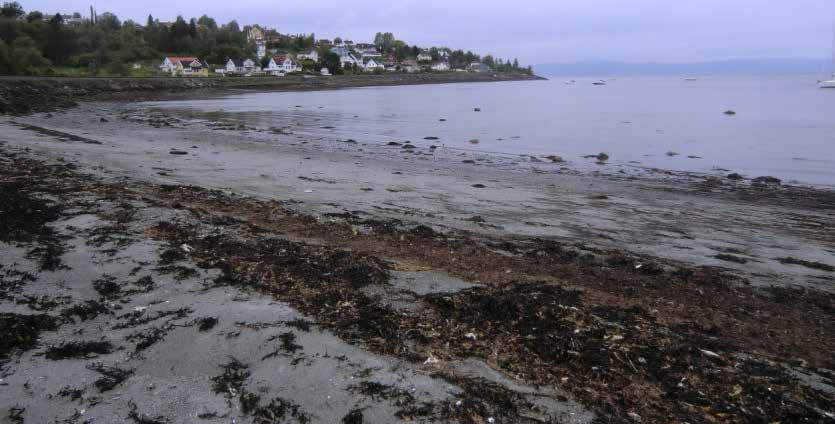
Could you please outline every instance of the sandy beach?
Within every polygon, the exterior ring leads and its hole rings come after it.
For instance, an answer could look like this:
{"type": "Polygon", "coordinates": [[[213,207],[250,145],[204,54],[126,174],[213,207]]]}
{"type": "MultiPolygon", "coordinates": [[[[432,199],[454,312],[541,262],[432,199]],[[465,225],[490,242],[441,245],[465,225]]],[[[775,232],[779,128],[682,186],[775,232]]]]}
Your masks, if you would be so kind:
{"type": "Polygon", "coordinates": [[[0,239],[0,316],[4,332],[14,335],[0,349],[0,416],[13,422],[174,422],[466,422],[833,422],[835,418],[835,327],[835,192],[814,187],[657,169],[577,166],[529,156],[490,154],[452,149],[424,140],[387,145],[307,135],[301,127],[257,128],[110,99],[55,111],[0,118],[0,219],[5,234],[0,239]]]}

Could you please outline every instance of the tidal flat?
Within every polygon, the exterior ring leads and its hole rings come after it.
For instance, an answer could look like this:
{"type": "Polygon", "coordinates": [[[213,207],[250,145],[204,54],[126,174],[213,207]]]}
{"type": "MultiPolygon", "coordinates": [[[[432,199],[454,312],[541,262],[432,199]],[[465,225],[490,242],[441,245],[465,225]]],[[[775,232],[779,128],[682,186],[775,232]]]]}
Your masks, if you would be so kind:
{"type": "Polygon", "coordinates": [[[835,329],[830,324],[835,314],[835,193],[827,189],[772,181],[645,168],[587,167],[527,156],[466,151],[423,140],[391,145],[313,135],[292,124],[260,128],[213,117],[159,110],[135,103],[91,102],[61,111],[0,118],[0,245],[0,324],[5,337],[0,354],[0,417],[21,422],[375,422],[833,422],[835,329]]]}

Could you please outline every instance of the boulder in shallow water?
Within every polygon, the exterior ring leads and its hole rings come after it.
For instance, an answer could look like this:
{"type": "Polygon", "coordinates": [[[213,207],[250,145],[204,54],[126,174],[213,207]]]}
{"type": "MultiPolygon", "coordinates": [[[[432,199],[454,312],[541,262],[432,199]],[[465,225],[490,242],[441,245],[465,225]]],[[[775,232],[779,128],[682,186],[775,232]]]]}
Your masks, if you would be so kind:
{"type": "Polygon", "coordinates": [[[774,185],[778,186],[781,185],[781,180],[775,177],[771,176],[763,176],[752,179],[752,185],[774,185]]]}
{"type": "Polygon", "coordinates": [[[743,176],[737,173],[730,173],[732,174],[728,174],[726,178],[733,180],[740,180],[744,179],[743,176]]]}

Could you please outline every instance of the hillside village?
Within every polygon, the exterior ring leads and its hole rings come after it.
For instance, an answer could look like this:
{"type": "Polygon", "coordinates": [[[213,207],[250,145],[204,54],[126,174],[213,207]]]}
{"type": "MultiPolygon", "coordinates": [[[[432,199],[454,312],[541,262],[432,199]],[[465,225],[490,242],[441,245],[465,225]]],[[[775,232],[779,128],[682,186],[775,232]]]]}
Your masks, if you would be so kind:
{"type": "Polygon", "coordinates": [[[208,76],[212,75],[229,76],[280,76],[296,73],[317,73],[325,76],[335,74],[367,72],[375,73],[394,72],[414,73],[421,72],[488,72],[513,70],[530,74],[530,69],[520,69],[517,60],[511,63],[497,62],[489,55],[483,59],[471,52],[455,51],[445,47],[424,49],[415,46],[410,48],[401,41],[395,39],[391,33],[377,33],[374,43],[357,43],[339,38],[315,40],[314,36],[292,35],[282,35],[275,30],[253,25],[244,28],[247,43],[251,51],[251,57],[229,57],[221,66],[213,67],[197,56],[165,56],[160,65],[160,70],[173,76],[208,76]]]}
{"type": "Polygon", "coordinates": [[[0,74],[14,75],[69,76],[156,76],[191,77],[276,76],[291,74],[323,75],[369,73],[469,72],[532,73],[530,67],[521,68],[517,60],[509,61],[444,47],[422,47],[399,40],[390,32],[376,34],[373,40],[354,41],[337,37],[333,39],[317,39],[315,34],[287,34],[263,25],[241,26],[233,20],[221,25],[207,15],[189,19],[179,16],[173,21],[162,21],[149,15],[144,25],[131,20],[122,21],[112,13],[98,13],[92,6],[88,13],[52,13],[26,10],[18,2],[5,2],[0,9],[0,74]]]}

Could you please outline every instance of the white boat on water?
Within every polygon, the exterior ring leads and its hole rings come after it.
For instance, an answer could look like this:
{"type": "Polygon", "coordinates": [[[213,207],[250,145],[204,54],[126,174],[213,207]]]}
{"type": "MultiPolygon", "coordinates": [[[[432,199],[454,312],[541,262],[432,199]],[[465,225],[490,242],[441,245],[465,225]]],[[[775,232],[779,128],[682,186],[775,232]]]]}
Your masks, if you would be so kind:
{"type": "Polygon", "coordinates": [[[819,84],[818,82],[820,88],[835,88],[835,75],[834,73],[831,80],[823,81],[819,81],[819,84]]]}

